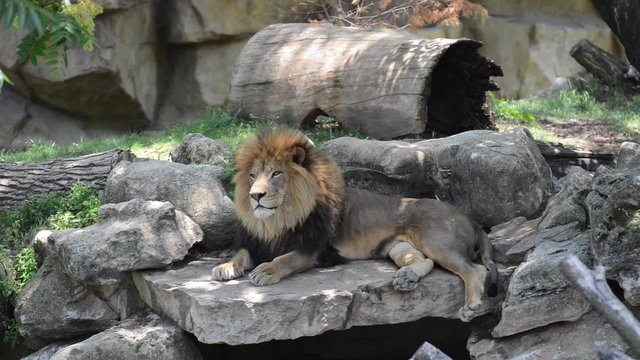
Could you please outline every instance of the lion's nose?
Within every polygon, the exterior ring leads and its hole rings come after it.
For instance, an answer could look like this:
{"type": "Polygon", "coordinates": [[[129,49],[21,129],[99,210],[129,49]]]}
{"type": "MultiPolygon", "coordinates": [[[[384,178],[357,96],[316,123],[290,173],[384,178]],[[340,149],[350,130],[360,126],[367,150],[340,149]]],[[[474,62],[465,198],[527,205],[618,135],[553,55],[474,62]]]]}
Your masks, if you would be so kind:
{"type": "Polygon", "coordinates": [[[258,201],[267,193],[265,192],[251,192],[250,195],[254,200],[258,201]]]}

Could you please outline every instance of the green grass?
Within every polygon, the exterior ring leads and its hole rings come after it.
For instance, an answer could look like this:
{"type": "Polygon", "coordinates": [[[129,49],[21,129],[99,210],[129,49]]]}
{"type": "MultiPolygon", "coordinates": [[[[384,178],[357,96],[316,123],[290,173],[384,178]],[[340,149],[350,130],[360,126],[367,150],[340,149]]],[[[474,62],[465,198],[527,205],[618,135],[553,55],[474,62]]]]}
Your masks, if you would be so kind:
{"type": "Polygon", "coordinates": [[[516,100],[492,99],[492,108],[498,122],[525,125],[535,128],[538,120],[543,119],[554,122],[563,121],[574,119],[600,121],[611,131],[636,140],[640,139],[640,94],[629,97],[625,96],[620,90],[606,90],[592,83],[588,88],[581,90],[573,89],[562,92],[555,97],[547,98],[532,98],[516,100]]]}
{"type": "MultiPolygon", "coordinates": [[[[227,144],[233,149],[242,141],[262,127],[274,125],[273,121],[261,119],[244,118],[237,113],[233,113],[220,108],[213,108],[193,122],[163,131],[140,133],[132,133],[123,136],[82,142],[66,145],[33,143],[25,151],[15,152],[0,152],[0,162],[16,163],[21,162],[37,162],[55,158],[72,157],[118,149],[129,149],[138,157],[162,160],[168,160],[171,152],[177,148],[185,135],[189,133],[200,133],[210,138],[219,140],[227,144]]],[[[328,118],[320,118],[317,122],[317,127],[306,132],[317,144],[342,136],[352,136],[363,137],[360,133],[341,129],[328,118]]]]}

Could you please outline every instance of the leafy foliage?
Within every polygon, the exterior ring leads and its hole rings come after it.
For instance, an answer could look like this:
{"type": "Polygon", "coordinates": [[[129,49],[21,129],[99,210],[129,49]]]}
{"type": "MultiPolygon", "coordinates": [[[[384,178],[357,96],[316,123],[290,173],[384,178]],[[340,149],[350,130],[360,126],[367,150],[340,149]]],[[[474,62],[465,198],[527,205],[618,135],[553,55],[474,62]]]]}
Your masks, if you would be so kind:
{"type": "Polygon", "coordinates": [[[521,110],[514,106],[512,102],[506,99],[497,99],[493,93],[488,93],[488,97],[490,102],[492,106],[492,112],[497,119],[498,120],[502,120],[511,121],[522,124],[532,124],[536,122],[536,117],[530,113],[526,112],[522,112],[521,110]]]}
{"type": "Polygon", "coordinates": [[[0,0],[0,21],[4,21],[4,31],[12,27],[21,30],[27,31],[27,35],[23,38],[18,46],[18,55],[21,62],[29,61],[36,66],[39,58],[43,58],[52,74],[59,75],[62,71],[62,65],[67,66],[68,62],[66,52],[67,46],[71,43],[78,44],[87,50],[91,50],[97,43],[93,33],[94,27],[93,18],[102,12],[102,8],[90,0],[82,0],[72,3],[68,0],[0,0]]]}
{"type": "Polygon", "coordinates": [[[381,27],[389,28],[416,29],[435,24],[457,25],[462,18],[478,17],[484,20],[488,17],[488,12],[484,7],[467,0],[412,0],[408,1],[390,0],[353,0],[349,3],[341,0],[307,0],[299,2],[297,7],[292,9],[300,21],[318,22],[327,22],[340,26],[346,26],[362,28],[381,27]]]}
{"type": "MultiPolygon", "coordinates": [[[[18,294],[37,272],[39,264],[35,251],[29,244],[30,240],[38,230],[47,229],[61,230],[88,226],[97,222],[97,214],[100,206],[99,191],[91,186],[75,183],[66,195],[55,193],[41,199],[32,200],[21,210],[0,213],[0,301],[8,301],[13,303],[18,294]]],[[[20,342],[20,335],[16,324],[14,321],[5,332],[4,341],[13,346],[20,342]]]]}
{"type": "Polygon", "coordinates": [[[22,338],[20,333],[19,328],[15,319],[12,319],[7,327],[5,331],[4,342],[14,348],[19,344],[22,338]]]}

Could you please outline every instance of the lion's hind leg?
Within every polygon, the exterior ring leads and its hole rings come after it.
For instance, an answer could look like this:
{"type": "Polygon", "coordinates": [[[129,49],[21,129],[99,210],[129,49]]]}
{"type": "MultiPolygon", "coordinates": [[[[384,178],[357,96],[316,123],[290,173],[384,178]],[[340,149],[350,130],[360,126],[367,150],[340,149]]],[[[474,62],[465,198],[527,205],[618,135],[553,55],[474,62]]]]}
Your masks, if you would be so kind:
{"type": "Polygon", "coordinates": [[[481,305],[484,289],[485,279],[487,275],[487,269],[482,265],[473,263],[470,259],[461,254],[453,251],[439,253],[434,259],[439,265],[448,270],[461,277],[465,286],[465,304],[460,310],[458,314],[460,319],[465,322],[470,320],[481,305]]]}
{"type": "Polygon", "coordinates": [[[219,265],[213,268],[211,275],[212,279],[218,281],[222,281],[229,280],[237,278],[242,277],[247,269],[249,269],[253,266],[249,252],[245,249],[240,249],[236,255],[229,261],[225,263],[219,265]]]}
{"type": "Polygon", "coordinates": [[[410,243],[406,241],[401,241],[393,246],[389,251],[389,256],[400,269],[395,273],[392,281],[392,285],[396,290],[407,291],[415,289],[418,281],[432,270],[434,263],[432,260],[427,258],[410,243]]]}

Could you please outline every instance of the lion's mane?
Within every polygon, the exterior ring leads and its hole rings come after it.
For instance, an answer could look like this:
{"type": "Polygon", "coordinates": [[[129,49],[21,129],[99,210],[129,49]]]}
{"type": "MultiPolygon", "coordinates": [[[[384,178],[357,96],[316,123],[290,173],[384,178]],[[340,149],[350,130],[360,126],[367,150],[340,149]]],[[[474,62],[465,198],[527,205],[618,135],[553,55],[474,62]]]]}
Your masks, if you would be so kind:
{"type": "Polygon", "coordinates": [[[236,152],[235,159],[238,172],[234,178],[235,188],[235,204],[236,212],[242,224],[236,236],[235,247],[248,249],[256,266],[291,251],[297,250],[306,255],[317,255],[319,266],[329,266],[343,261],[332,245],[335,241],[339,230],[344,192],[344,184],[339,167],[330,157],[318,151],[310,140],[301,132],[286,128],[264,129],[243,143],[236,152]],[[266,219],[258,219],[253,214],[249,197],[250,190],[249,175],[252,165],[256,159],[266,162],[273,160],[285,162],[289,176],[289,185],[285,199],[277,213],[266,219]],[[297,158],[296,147],[304,150],[304,159],[297,158]]]}

